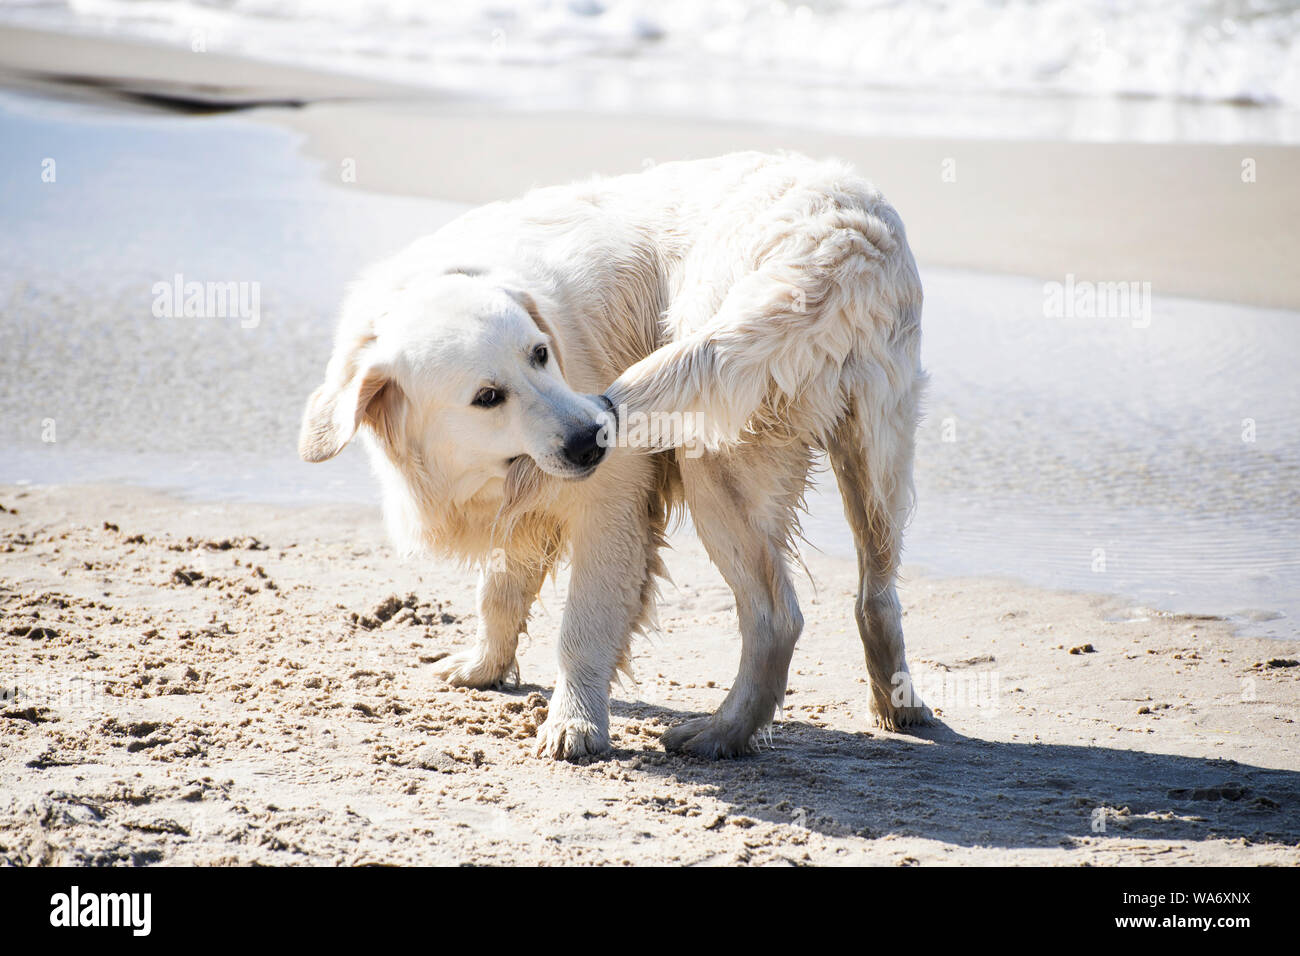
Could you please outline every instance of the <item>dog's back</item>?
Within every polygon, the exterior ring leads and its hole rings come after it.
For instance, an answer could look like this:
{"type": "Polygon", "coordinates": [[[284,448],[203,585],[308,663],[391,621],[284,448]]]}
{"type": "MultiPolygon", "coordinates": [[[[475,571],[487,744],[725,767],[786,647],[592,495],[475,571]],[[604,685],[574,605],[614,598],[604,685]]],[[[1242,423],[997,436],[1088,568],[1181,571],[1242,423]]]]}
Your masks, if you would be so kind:
{"type": "MultiPolygon", "coordinates": [[[[605,394],[615,405],[643,415],[694,412],[704,432],[689,436],[717,449],[762,432],[784,435],[824,447],[846,415],[853,414],[882,429],[890,417],[898,417],[899,432],[913,424],[925,378],[919,364],[922,289],[900,216],[877,190],[842,163],[814,161],[800,156],[745,153],[708,161],[672,163],[643,175],[607,181],[612,193],[668,198],[645,217],[669,242],[661,242],[660,262],[668,305],[659,319],[659,350],[625,371],[605,394]]],[[[883,464],[873,477],[880,486],[893,483],[883,464]]]]}

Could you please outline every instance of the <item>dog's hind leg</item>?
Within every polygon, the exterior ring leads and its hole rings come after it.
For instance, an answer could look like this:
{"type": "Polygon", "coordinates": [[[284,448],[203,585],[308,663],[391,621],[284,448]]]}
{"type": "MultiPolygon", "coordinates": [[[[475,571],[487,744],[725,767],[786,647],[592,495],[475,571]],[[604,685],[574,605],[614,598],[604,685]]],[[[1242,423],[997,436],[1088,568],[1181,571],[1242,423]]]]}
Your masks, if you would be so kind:
{"type": "Polygon", "coordinates": [[[512,678],[517,684],[519,676],[516,654],[519,636],[526,628],[529,613],[554,559],[553,553],[534,560],[523,561],[502,549],[495,552],[480,575],[478,590],[479,625],[474,647],[453,654],[438,662],[437,675],[454,685],[478,688],[497,687],[512,678]]]}
{"type": "Polygon", "coordinates": [[[913,689],[905,654],[900,607],[895,581],[901,549],[901,534],[911,504],[911,478],[918,385],[896,406],[876,413],[851,400],[849,410],[828,441],[828,455],[841,491],[845,514],[854,536],[858,560],[859,588],[854,608],[870,680],[872,711],[879,725],[890,730],[930,721],[933,715],[913,689]]]}
{"type": "Polygon", "coordinates": [[[701,541],[735,595],[742,640],[740,669],[732,688],[717,711],[711,716],[689,720],[668,730],[662,738],[665,748],[711,758],[732,756],[751,751],[755,733],[771,721],[785,694],[790,660],[803,623],[790,573],[789,561],[796,510],[802,498],[810,461],[808,446],[796,442],[782,445],[744,445],[691,460],[680,454],[684,491],[701,541]]]}

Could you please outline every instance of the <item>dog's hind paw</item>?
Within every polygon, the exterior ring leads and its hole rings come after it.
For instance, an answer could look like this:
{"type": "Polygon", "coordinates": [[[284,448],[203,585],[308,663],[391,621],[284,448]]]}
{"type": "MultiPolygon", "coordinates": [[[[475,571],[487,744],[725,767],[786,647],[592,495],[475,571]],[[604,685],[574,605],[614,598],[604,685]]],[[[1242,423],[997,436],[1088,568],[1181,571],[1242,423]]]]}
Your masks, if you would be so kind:
{"type": "Polygon", "coordinates": [[[930,708],[917,699],[915,706],[891,706],[883,710],[873,707],[874,723],[881,729],[893,732],[898,732],[910,727],[933,724],[935,718],[930,708]]]}
{"type": "Polygon", "coordinates": [[[753,732],[730,726],[714,716],[691,719],[670,728],[662,735],[661,740],[666,750],[691,754],[708,759],[728,758],[756,752],[753,732]]]}
{"type": "Polygon", "coordinates": [[[576,718],[564,718],[557,715],[550,717],[538,730],[535,752],[537,756],[568,760],[604,754],[612,750],[608,730],[588,721],[576,718]]]}
{"type": "Polygon", "coordinates": [[[437,662],[437,676],[453,685],[482,689],[499,687],[509,682],[519,684],[519,667],[515,657],[504,663],[484,657],[475,647],[448,656],[437,662]]]}

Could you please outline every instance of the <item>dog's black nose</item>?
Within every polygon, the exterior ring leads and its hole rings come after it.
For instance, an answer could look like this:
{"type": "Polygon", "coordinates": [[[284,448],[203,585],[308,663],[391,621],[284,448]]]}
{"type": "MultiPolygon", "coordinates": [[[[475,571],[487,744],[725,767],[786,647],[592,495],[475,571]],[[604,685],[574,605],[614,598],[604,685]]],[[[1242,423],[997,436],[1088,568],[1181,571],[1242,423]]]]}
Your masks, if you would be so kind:
{"type": "Polygon", "coordinates": [[[564,444],[562,450],[564,457],[575,466],[582,468],[591,468],[601,461],[605,453],[605,448],[598,442],[601,431],[600,426],[594,426],[589,430],[569,435],[564,444]]]}

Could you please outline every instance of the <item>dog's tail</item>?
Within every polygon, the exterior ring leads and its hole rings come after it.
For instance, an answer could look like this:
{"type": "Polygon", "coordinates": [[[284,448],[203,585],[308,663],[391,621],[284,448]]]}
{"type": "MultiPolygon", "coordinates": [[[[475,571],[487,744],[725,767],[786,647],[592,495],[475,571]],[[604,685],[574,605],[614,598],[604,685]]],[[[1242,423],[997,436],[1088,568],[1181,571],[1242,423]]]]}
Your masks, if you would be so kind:
{"type": "Polygon", "coordinates": [[[908,394],[918,372],[921,286],[897,213],[882,201],[847,222],[841,219],[818,234],[787,232],[758,266],[734,282],[720,299],[708,289],[683,296],[666,317],[669,325],[696,329],[655,351],[625,371],[605,393],[618,415],[621,445],[658,449],[699,444],[710,450],[736,443],[756,432],[782,429],[816,441],[829,434],[845,411],[846,391],[862,386],[881,396],[908,394]],[[705,321],[691,322],[685,312],[712,311],[705,321]],[[845,381],[848,366],[859,383],[845,381]]]}

